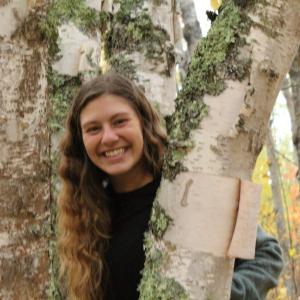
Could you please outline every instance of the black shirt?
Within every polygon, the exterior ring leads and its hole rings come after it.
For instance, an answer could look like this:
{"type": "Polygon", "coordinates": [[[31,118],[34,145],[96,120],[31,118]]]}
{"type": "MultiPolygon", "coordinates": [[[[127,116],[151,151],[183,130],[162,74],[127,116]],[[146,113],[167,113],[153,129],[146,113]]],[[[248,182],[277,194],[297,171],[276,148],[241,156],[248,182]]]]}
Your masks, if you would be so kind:
{"type": "Polygon", "coordinates": [[[107,300],[137,300],[139,296],[137,289],[139,283],[141,279],[141,272],[144,266],[145,256],[143,246],[144,232],[148,229],[148,225],[153,201],[160,182],[160,177],[141,188],[130,192],[122,193],[116,193],[110,188],[108,189],[112,210],[112,237],[110,241],[110,246],[106,254],[106,259],[109,270],[109,286],[107,292],[107,300]]]}

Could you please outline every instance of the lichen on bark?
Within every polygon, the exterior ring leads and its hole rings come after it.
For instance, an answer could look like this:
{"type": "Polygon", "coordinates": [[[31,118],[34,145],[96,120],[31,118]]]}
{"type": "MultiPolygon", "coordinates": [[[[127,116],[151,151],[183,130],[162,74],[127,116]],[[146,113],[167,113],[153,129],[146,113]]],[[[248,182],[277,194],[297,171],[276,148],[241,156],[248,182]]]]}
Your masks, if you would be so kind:
{"type": "Polygon", "coordinates": [[[165,251],[158,249],[159,248],[154,244],[158,242],[153,234],[146,232],[144,242],[144,247],[146,258],[143,274],[143,277],[147,279],[142,281],[138,289],[140,292],[139,300],[175,300],[173,299],[182,300],[188,300],[188,296],[184,288],[174,279],[163,276],[160,272],[164,264],[168,262],[168,258],[165,251]]]}
{"type": "Polygon", "coordinates": [[[188,69],[187,75],[183,84],[183,87],[175,101],[176,107],[175,112],[171,115],[166,117],[167,129],[171,144],[166,153],[167,158],[164,168],[164,176],[171,180],[175,178],[176,174],[184,169],[178,157],[182,157],[188,152],[191,147],[189,142],[191,131],[199,127],[202,119],[208,114],[208,108],[203,99],[205,94],[214,96],[218,95],[226,89],[226,80],[243,80],[249,71],[250,61],[240,58],[239,48],[246,44],[245,36],[249,31],[251,22],[247,16],[230,0],[226,0],[220,10],[220,13],[214,23],[207,36],[200,41],[196,48],[188,69]]]}
{"type": "MultiPolygon", "coordinates": [[[[167,60],[167,67],[164,71],[167,76],[170,72],[170,68],[175,64],[174,48],[170,42],[169,34],[162,28],[153,24],[151,17],[148,12],[144,7],[144,0],[115,0],[113,3],[119,7],[117,12],[112,15],[109,27],[104,36],[104,48],[105,58],[113,69],[117,61],[117,70],[124,73],[119,62],[119,57],[121,52],[128,54],[130,54],[136,51],[143,54],[146,59],[150,60],[154,63],[159,64],[166,60],[167,60]]],[[[126,65],[125,74],[133,79],[134,75],[134,63],[130,68],[131,73],[128,72],[128,62],[126,65]]]]}
{"type": "Polygon", "coordinates": [[[171,224],[172,223],[172,219],[168,216],[162,206],[156,201],[154,201],[154,202],[151,213],[150,221],[150,225],[151,231],[157,239],[158,238],[162,238],[170,223],[171,224]]]}
{"type": "Polygon", "coordinates": [[[49,125],[53,132],[56,132],[64,128],[64,123],[68,109],[69,109],[72,99],[75,95],[82,83],[80,75],[76,76],[61,75],[53,70],[49,69],[48,76],[49,96],[52,102],[52,111],[51,116],[49,121],[49,125]]]}
{"type": "Polygon", "coordinates": [[[49,5],[47,13],[46,18],[42,19],[40,23],[40,28],[49,43],[49,56],[53,58],[56,56],[59,51],[57,42],[58,38],[58,28],[62,23],[71,21],[77,26],[85,33],[93,33],[97,30],[102,28],[107,20],[107,14],[103,12],[99,12],[96,10],[87,6],[85,0],[56,0],[49,5]]]}

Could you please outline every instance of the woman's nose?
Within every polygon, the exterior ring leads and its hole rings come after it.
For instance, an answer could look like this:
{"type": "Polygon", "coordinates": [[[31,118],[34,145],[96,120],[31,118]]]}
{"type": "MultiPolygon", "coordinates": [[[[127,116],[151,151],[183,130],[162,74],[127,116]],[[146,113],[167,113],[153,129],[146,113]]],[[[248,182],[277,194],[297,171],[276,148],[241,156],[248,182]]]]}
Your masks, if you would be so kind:
{"type": "Polygon", "coordinates": [[[110,144],[115,142],[118,141],[119,137],[118,136],[114,130],[114,129],[109,126],[108,126],[104,128],[103,129],[103,133],[101,142],[104,144],[110,144]]]}

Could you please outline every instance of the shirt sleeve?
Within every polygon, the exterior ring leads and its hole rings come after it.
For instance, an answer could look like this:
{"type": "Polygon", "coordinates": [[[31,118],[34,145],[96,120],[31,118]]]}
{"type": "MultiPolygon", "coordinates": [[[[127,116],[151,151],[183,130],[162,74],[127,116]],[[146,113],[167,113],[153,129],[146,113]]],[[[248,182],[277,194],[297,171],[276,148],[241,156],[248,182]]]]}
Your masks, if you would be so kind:
{"type": "Polygon", "coordinates": [[[269,290],[277,285],[279,276],[283,266],[282,252],[278,242],[276,239],[266,234],[259,225],[257,231],[255,258],[252,260],[235,259],[234,270],[230,300],[263,300],[269,290]]]}

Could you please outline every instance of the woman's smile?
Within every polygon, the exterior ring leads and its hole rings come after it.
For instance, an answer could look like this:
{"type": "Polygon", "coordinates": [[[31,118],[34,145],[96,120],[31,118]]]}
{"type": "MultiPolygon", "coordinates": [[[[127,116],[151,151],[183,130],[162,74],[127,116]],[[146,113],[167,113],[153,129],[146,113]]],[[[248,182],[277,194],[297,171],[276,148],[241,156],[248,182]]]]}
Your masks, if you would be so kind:
{"type": "Polygon", "coordinates": [[[119,148],[102,152],[100,155],[100,159],[104,159],[111,164],[115,164],[120,163],[126,159],[126,154],[127,156],[129,147],[121,147],[123,148],[119,148]]]}
{"type": "Polygon", "coordinates": [[[105,157],[112,158],[121,156],[125,153],[126,149],[123,147],[121,148],[119,148],[103,152],[103,154],[105,157]]]}

